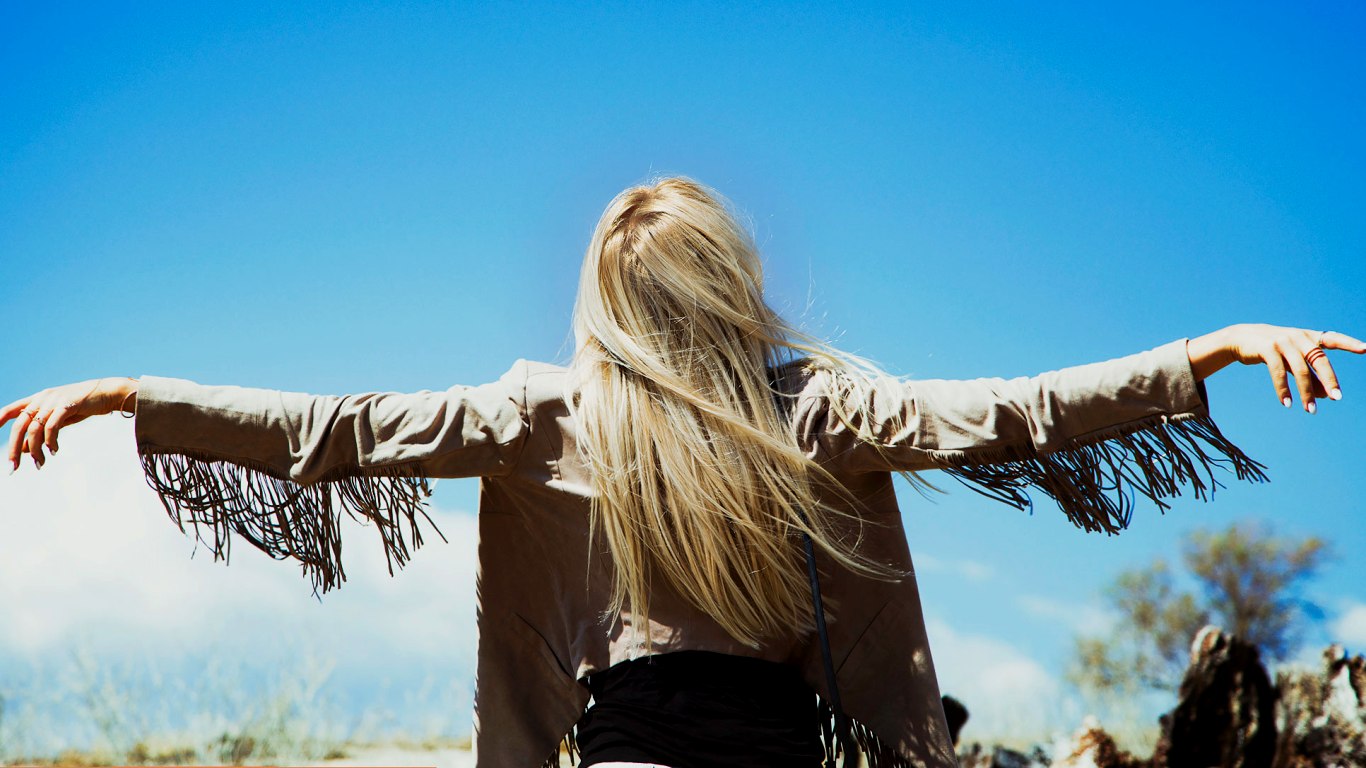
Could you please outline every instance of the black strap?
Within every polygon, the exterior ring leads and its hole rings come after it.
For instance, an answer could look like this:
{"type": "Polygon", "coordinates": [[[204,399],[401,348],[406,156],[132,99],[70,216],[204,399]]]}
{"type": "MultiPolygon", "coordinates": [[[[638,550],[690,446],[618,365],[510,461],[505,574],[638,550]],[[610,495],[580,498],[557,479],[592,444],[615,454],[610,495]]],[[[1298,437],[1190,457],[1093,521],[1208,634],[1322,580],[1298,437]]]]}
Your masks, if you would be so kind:
{"type": "Polygon", "coordinates": [[[850,755],[849,744],[849,727],[843,711],[834,669],[820,590],[818,574],[815,561],[813,541],[807,533],[803,532],[803,536],[813,601],[814,613],[822,654],[827,683],[829,699],[835,722],[835,736],[838,742],[832,742],[826,731],[826,743],[832,746],[827,751],[825,768],[835,768],[836,751],[833,747],[833,743],[838,743],[844,752],[846,766],[850,755]]]}

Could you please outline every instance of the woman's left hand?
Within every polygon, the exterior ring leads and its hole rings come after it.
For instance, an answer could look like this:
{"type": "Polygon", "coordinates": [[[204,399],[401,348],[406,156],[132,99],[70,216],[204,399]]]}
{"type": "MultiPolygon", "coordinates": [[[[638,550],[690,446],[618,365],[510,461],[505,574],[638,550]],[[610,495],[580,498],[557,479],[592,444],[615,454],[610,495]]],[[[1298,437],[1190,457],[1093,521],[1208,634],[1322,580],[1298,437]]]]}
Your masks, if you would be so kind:
{"type": "Polygon", "coordinates": [[[1188,350],[1196,377],[1202,379],[1234,361],[1249,365],[1263,364],[1267,366],[1277,398],[1287,408],[1292,404],[1289,377],[1293,377],[1303,406],[1308,413],[1316,412],[1315,399],[1322,397],[1341,400],[1342,394],[1339,382],[1325,350],[1334,349],[1366,355],[1366,342],[1342,333],[1258,324],[1238,324],[1189,341],[1188,350]]]}
{"type": "Polygon", "coordinates": [[[49,388],[11,403],[0,410],[0,427],[14,418],[9,443],[8,458],[12,465],[11,474],[18,469],[21,455],[28,452],[33,458],[35,467],[41,468],[45,461],[43,447],[55,455],[58,448],[58,432],[62,427],[79,422],[91,416],[107,414],[123,406],[137,390],[138,380],[129,378],[110,377],[49,388]]]}

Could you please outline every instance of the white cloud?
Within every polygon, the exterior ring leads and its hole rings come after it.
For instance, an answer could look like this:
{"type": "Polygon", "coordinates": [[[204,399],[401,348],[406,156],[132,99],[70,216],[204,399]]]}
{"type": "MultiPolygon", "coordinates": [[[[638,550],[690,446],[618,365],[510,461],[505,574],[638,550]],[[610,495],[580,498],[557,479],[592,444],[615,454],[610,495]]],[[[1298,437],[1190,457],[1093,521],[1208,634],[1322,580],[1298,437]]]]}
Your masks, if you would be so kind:
{"type": "Polygon", "coordinates": [[[1045,596],[1024,594],[1017,597],[1016,602],[1020,609],[1029,615],[1066,626],[1074,632],[1090,635],[1100,635],[1109,631],[1114,623],[1114,617],[1096,606],[1084,603],[1076,603],[1061,601],[1045,596]]]}
{"type": "Polygon", "coordinates": [[[923,553],[917,553],[912,556],[916,572],[929,573],[942,573],[957,576],[975,582],[982,582],[991,578],[994,574],[994,570],[991,566],[969,559],[946,559],[923,553]]]}
{"type": "Polygon", "coordinates": [[[1358,603],[1348,603],[1333,623],[1331,631],[1333,641],[1344,644],[1357,652],[1366,651],[1366,604],[1358,603]]]}
{"type": "Polygon", "coordinates": [[[1078,722],[1080,708],[1073,699],[1064,695],[1060,682],[1037,661],[1007,641],[995,637],[959,632],[940,619],[930,619],[927,624],[937,676],[942,692],[958,699],[968,708],[970,718],[962,735],[964,742],[993,740],[1028,741],[1078,722]]]}
{"type": "Polygon", "coordinates": [[[435,512],[431,515],[451,543],[445,543],[428,528],[425,543],[407,567],[390,578],[375,529],[345,521],[342,529],[348,582],[318,601],[295,561],[273,561],[239,539],[234,542],[230,568],[216,562],[202,545],[192,560],[193,534],[179,532],[146,482],[136,454],[131,421],[97,417],[64,430],[60,452],[38,472],[27,459],[17,474],[0,477],[0,653],[10,659],[51,653],[81,637],[109,651],[219,647],[278,648],[290,641],[305,642],[338,658],[391,666],[395,658],[436,660],[472,669],[475,639],[474,581],[477,531],[473,514],[435,512]]]}

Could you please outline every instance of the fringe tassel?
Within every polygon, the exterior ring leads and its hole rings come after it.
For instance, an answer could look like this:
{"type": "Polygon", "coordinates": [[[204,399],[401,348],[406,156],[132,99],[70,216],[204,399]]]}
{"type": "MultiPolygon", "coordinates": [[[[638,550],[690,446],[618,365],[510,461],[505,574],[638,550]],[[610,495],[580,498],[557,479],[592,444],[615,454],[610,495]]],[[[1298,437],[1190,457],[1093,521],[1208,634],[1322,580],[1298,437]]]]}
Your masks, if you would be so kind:
{"type": "Polygon", "coordinates": [[[884,743],[866,726],[856,721],[850,720],[854,738],[868,768],[912,768],[911,761],[899,754],[892,748],[884,743]]]}
{"type": "Polygon", "coordinates": [[[836,736],[838,730],[833,708],[827,700],[818,695],[818,717],[821,728],[821,740],[823,748],[823,766],[833,766],[842,753],[840,740],[836,736]]]}
{"type": "Polygon", "coordinates": [[[1171,506],[1163,500],[1180,494],[1183,485],[1189,485],[1195,498],[1206,501],[1221,484],[1213,477],[1213,465],[1232,470],[1240,481],[1266,482],[1265,466],[1253,460],[1223,436],[1208,415],[1182,414],[1174,416],[1163,415],[1075,439],[1061,449],[1040,455],[1032,446],[960,451],[934,451],[932,458],[945,472],[982,495],[1032,513],[1032,502],[1025,490],[1031,485],[1055,500],[1075,525],[1086,530],[1115,534],[1130,525],[1135,491],[1153,501],[1163,513],[1171,506]]]}
{"type": "Polygon", "coordinates": [[[567,755],[571,767],[577,763],[580,754],[576,740],[577,725],[564,735],[555,750],[542,764],[541,768],[561,768],[561,755],[567,755]]]}
{"type": "Polygon", "coordinates": [[[315,596],[340,586],[346,578],[341,559],[340,516],[332,500],[335,491],[342,508],[357,522],[374,522],[381,534],[390,576],[410,560],[409,543],[404,540],[403,523],[407,524],[413,551],[424,543],[416,520],[419,514],[446,541],[424,509],[424,500],[432,494],[429,484],[417,463],[379,467],[342,467],[309,486],[276,477],[271,468],[251,462],[177,453],[143,453],[140,457],[148,483],[156,491],[169,515],[184,534],[187,521],[194,528],[196,540],[210,546],[215,560],[228,561],[233,531],[274,559],[296,558],[312,582],[315,596]]]}
{"type": "Polygon", "coordinates": [[[911,761],[886,744],[869,728],[846,714],[850,734],[844,739],[840,739],[836,726],[833,708],[821,697],[819,703],[822,731],[822,741],[825,752],[825,765],[835,765],[835,760],[840,760],[840,768],[857,768],[862,765],[868,768],[912,768],[911,761]]]}

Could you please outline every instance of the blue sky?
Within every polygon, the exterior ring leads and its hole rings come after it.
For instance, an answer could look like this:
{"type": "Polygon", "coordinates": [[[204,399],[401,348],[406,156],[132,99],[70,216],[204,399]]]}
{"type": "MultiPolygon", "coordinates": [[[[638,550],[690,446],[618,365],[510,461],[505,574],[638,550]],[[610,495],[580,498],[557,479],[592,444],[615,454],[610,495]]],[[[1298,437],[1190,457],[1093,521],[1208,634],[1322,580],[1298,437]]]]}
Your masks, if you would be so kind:
{"type": "MultiPolygon", "coordinates": [[[[1098,5],[669,5],[224,4],[56,5],[0,5],[0,298],[12,317],[0,374],[4,402],[50,385],[100,376],[149,374],[320,393],[431,389],[492,380],[518,358],[564,360],[577,267],[595,219],[615,192],[656,173],[685,173],[717,188],[749,216],[766,257],[772,302],[789,317],[900,374],[937,378],[1023,375],[1127,354],[1238,322],[1271,322],[1366,335],[1366,181],[1366,13],[1354,4],[1098,5]]],[[[1279,407],[1264,371],[1235,365],[1208,382],[1214,416],[1226,435],[1269,468],[1272,484],[1221,489],[1212,505],[1181,499],[1165,517],[1144,506],[1121,537],[1083,535],[1043,501],[1031,517],[958,488],[932,504],[903,488],[904,508],[944,687],[989,698],[967,651],[999,653],[1027,688],[1055,684],[1077,627],[1102,625],[1100,590],[1119,570],[1177,554],[1184,533],[1251,517],[1290,534],[1327,536],[1340,555],[1309,590],[1328,612],[1311,645],[1336,637],[1366,649],[1366,578],[1353,554],[1366,548],[1358,488],[1366,414],[1366,360],[1336,356],[1345,396],[1312,415],[1279,407]]],[[[63,528],[44,528],[43,510],[64,505],[76,525],[85,499],[119,499],[154,519],[161,508],[108,469],[137,473],[126,425],[92,425],[43,471],[0,480],[0,562],[24,556],[66,571],[72,595],[101,578],[63,528]],[[57,472],[87,477],[82,497],[57,472]]],[[[0,599],[0,646],[52,655],[82,623],[76,603],[33,597],[41,573],[9,572],[0,599]],[[55,626],[38,651],[10,628],[55,626]]],[[[187,559],[187,543],[163,516],[146,529],[146,558],[187,559]]],[[[475,483],[443,482],[434,501],[460,527],[474,509],[475,483]]],[[[288,566],[263,562],[260,576],[308,600],[306,584],[288,566]]],[[[414,660],[462,670],[472,639],[414,660]]],[[[232,632],[265,638],[272,615],[244,608],[232,632]]],[[[211,579],[237,572],[198,558],[184,578],[211,579]]],[[[337,679],[371,680],[363,653],[337,679]]],[[[231,602],[232,578],[212,593],[231,602]]],[[[395,581],[417,594],[411,572],[395,581]]],[[[457,620],[442,631],[473,632],[457,620]]]]}

